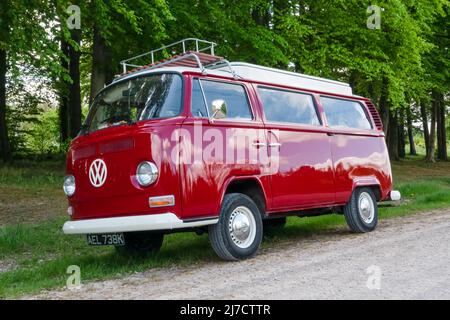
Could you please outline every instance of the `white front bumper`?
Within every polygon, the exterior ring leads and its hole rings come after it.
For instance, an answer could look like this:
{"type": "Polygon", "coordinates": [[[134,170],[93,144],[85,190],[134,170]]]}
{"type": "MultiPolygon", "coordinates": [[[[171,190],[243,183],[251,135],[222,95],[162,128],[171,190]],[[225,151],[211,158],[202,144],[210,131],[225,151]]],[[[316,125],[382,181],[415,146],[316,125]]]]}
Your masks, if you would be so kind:
{"type": "Polygon", "coordinates": [[[121,232],[152,231],[153,230],[167,230],[188,228],[204,226],[217,223],[219,219],[214,219],[191,221],[186,222],[180,219],[173,213],[166,213],[162,214],[153,214],[137,216],[106,218],[84,220],[72,221],[67,221],[63,227],[63,232],[66,234],[97,234],[121,232]]]}

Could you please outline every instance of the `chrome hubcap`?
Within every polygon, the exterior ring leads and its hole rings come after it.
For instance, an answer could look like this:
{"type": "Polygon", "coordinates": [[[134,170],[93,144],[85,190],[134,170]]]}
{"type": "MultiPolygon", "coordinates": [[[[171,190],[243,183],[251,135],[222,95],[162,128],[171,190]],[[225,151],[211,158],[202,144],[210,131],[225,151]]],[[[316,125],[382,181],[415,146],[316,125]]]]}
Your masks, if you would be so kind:
{"type": "Polygon", "coordinates": [[[371,197],[367,192],[362,192],[359,197],[358,205],[358,209],[361,217],[365,223],[369,224],[374,220],[375,212],[375,206],[371,197]]]}
{"type": "Polygon", "coordinates": [[[251,210],[244,206],[240,206],[234,209],[230,217],[229,224],[229,230],[232,241],[240,248],[248,248],[253,242],[255,238],[256,234],[256,223],[253,215],[251,210]]]}

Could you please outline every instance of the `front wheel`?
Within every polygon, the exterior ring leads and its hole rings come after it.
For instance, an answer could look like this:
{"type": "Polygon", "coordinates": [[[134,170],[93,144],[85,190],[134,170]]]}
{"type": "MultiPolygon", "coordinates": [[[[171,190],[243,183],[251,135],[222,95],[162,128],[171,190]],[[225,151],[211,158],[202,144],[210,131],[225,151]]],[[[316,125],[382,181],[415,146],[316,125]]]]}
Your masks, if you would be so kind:
{"type": "Polygon", "coordinates": [[[209,238],[212,246],[217,255],[223,259],[233,261],[246,259],[255,255],[258,250],[262,240],[263,227],[261,215],[255,203],[247,196],[242,194],[234,193],[225,195],[218,223],[213,225],[209,226],[208,231],[209,238]]]}
{"type": "Polygon", "coordinates": [[[116,246],[116,250],[121,254],[130,255],[144,255],[154,253],[159,251],[163,243],[164,234],[160,233],[144,232],[132,232],[124,234],[125,242],[125,246],[116,246]]]}
{"type": "Polygon", "coordinates": [[[359,188],[354,190],[350,199],[350,200],[344,208],[344,215],[347,223],[350,228],[353,232],[362,233],[373,231],[376,227],[378,222],[378,211],[377,204],[375,196],[373,192],[370,188],[359,188]]]}

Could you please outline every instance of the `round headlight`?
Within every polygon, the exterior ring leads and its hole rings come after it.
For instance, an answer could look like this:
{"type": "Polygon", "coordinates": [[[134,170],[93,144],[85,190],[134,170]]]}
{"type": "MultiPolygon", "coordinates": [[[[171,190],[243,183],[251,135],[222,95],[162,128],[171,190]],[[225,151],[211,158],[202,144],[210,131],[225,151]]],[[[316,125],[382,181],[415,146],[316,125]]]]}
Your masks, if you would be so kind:
{"type": "Polygon", "coordinates": [[[75,185],[75,177],[72,175],[68,175],[64,177],[64,181],[63,188],[66,195],[70,197],[71,196],[75,193],[76,186],[75,185]]]}
{"type": "Polygon", "coordinates": [[[136,176],[138,183],[142,186],[148,186],[152,184],[157,180],[158,176],[158,171],[157,167],[154,163],[146,161],[140,163],[137,169],[136,176]]]}

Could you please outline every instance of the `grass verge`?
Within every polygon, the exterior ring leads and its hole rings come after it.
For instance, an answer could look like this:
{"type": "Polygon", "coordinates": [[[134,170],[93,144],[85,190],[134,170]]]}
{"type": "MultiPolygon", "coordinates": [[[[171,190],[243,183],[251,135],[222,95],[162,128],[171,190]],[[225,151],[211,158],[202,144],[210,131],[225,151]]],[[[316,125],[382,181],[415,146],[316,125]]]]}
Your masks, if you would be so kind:
{"type": "MultiPolygon", "coordinates": [[[[66,283],[68,266],[75,265],[80,266],[82,282],[111,278],[159,267],[192,265],[219,260],[209,246],[207,235],[198,236],[192,233],[183,233],[166,236],[161,252],[144,258],[123,257],[117,254],[113,248],[93,248],[86,245],[84,237],[63,235],[60,229],[66,217],[55,217],[32,224],[11,224],[0,227],[0,298],[11,298],[38,292],[43,289],[63,288],[66,283]]],[[[410,159],[394,166],[394,171],[398,176],[396,188],[400,190],[405,201],[400,206],[380,208],[380,218],[384,219],[434,209],[450,207],[450,167],[449,163],[431,167],[416,159],[410,159]]],[[[283,230],[275,230],[265,237],[263,247],[270,247],[288,241],[298,240],[343,226],[345,222],[343,216],[337,215],[304,218],[291,217],[283,230]]],[[[11,183],[12,178],[5,174],[0,179],[0,189],[3,182],[11,183]]],[[[48,185],[49,190],[55,188],[50,179],[48,185]]],[[[9,174],[18,174],[14,169],[9,174]]],[[[18,181],[17,188],[22,184],[18,181]]],[[[33,189],[38,187],[33,185],[33,189]]],[[[45,185],[40,187],[45,189],[45,185]]]]}

